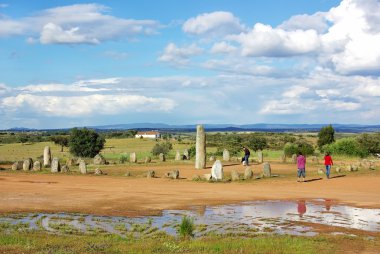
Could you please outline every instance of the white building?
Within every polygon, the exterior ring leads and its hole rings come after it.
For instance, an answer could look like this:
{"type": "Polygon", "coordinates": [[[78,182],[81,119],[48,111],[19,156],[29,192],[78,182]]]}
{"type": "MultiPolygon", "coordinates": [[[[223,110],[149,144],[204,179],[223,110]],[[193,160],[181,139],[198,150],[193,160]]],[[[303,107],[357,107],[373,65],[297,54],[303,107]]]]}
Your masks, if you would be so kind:
{"type": "Polygon", "coordinates": [[[155,139],[156,138],[160,138],[161,136],[161,134],[159,132],[155,131],[145,131],[141,132],[138,132],[135,136],[135,138],[151,138],[155,139]]]}

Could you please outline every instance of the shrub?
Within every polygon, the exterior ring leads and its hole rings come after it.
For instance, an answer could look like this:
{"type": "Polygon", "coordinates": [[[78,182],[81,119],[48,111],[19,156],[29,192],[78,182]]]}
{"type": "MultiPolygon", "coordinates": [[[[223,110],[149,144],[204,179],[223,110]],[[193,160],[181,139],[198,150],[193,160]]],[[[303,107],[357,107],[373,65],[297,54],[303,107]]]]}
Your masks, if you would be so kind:
{"type": "Polygon", "coordinates": [[[193,144],[193,146],[191,146],[188,150],[190,158],[194,158],[196,154],[196,148],[193,144]]]}
{"type": "Polygon", "coordinates": [[[171,149],[172,151],[172,144],[168,141],[161,143],[154,144],[156,145],[152,148],[152,154],[156,156],[162,153],[166,155],[171,149]]]}
{"type": "Polygon", "coordinates": [[[265,137],[255,136],[250,136],[248,140],[248,147],[252,149],[253,151],[262,150],[267,147],[267,139],[265,137]]]}
{"type": "Polygon", "coordinates": [[[301,140],[300,140],[295,143],[287,143],[284,147],[284,154],[287,156],[292,156],[293,154],[297,154],[301,151],[303,155],[312,155],[314,152],[314,147],[309,143],[305,141],[301,140]]]}
{"type": "Polygon", "coordinates": [[[318,134],[318,139],[317,143],[319,148],[321,149],[324,145],[333,143],[335,141],[334,137],[334,133],[335,133],[334,129],[331,124],[330,125],[323,127],[318,134]]]}
{"type": "Polygon", "coordinates": [[[193,231],[194,231],[195,228],[193,219],[189,217],[185,216],[182,219],[181,223],[179,227],[179,232],[180,236],[185,238],[189,237],[193,237],[194,235],[193,231]]]}
{"type": "Polygon", "coordinates": [[[344,138],[337,140],[335,143],[323,146],[322,149],[325,152],[329,152],[335,154],[353,156],[357,156],[364,157],[368,155],[368,150],[364,149],[362,149],[359,143],[356,139],[352,138],[344,138]]]}
{"type": "Polygon", "coordinates": [[[356,139],[361,149],[368,151],[368,153],[374,154],[376,153],[380,153],[380,133],[369,134],[365,133],[360,135],[356,138],[356,139]]]}
{"type": "Polygon", "coordinates": [[[103,148],[106,140],[93,130],[85,128],[81,129],[75,128],[70,131],[70,137],[69,141],[70,153],[76,156],[81,157],[93,157],[100,152],[103,148]]]}
{"type": "Polygon", "coordinates": [[[121,163],[129,162],[128,161],[128,155],[121,155],[119,161],[121,163]]]}

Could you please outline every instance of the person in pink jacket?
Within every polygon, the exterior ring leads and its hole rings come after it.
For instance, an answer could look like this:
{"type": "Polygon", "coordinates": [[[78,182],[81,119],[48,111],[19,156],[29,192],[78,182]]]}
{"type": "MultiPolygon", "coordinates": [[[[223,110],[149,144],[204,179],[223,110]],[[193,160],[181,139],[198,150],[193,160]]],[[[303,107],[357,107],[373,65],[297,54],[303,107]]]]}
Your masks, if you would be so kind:
{"type": "Polygon", "coordinates": [[[297,182],[300,182],[302,176],[302,183],[303,181],[304,183],[306,174],[305,169],[306,159],[302,154],[302,152],[299,152],[297,158],[297,169],[298,167],[297,176],[298,177],[297,182]]]}

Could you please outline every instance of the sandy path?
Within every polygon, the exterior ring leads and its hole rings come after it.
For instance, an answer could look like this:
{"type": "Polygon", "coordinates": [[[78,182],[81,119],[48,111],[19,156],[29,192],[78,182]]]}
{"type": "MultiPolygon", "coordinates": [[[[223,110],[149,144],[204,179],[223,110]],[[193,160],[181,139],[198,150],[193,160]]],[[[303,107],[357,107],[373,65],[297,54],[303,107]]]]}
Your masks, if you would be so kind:
{"type": "MultiPolygon", "coordinates": [[[[112,176],[29,174],[25,173],[0,172],[0,212],[25,212],[30,211],[37,212],[77,212],[101,215],[139,215],[156,214],[163,209],[173,209],[184,208],[195,205],[223,204],[244,201],[266,199],[312,199],[316,198],[331,199],[360,206],[380,208],[380,175],[354,175],[326,180],[326,179],[304,183],[297,183],[294,178],[275,178],[245,182],[219,183],[195,182],[188,180],[196,173],[208,173],[209,169],[200,171],[192,170],[188,165],[189,169],[181,171],[182,176],[188,179],[174,180],[162,178],[153,179],[120,177],[112,176]]],[[[168,171],[168,167],[163,166],[156,169],[163,175],[164,170],[168,171]]],[[[234,167],[227,167],[226,172],[234,167]]]]}

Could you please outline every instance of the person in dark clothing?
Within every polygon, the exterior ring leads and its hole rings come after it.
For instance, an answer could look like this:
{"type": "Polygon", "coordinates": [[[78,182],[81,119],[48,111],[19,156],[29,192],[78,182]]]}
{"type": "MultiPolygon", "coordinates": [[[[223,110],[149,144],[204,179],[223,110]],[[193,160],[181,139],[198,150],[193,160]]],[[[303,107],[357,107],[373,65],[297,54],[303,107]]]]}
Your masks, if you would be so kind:
{"type": "Polygon", "coordinates": [[[243,146],[244,156],[245,165],[248,166],[248,164],[250,153],[249,149],[243,146]]]}

